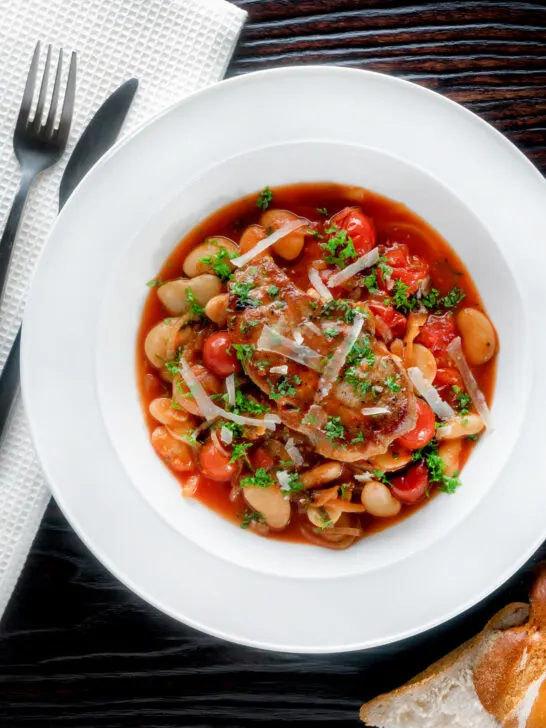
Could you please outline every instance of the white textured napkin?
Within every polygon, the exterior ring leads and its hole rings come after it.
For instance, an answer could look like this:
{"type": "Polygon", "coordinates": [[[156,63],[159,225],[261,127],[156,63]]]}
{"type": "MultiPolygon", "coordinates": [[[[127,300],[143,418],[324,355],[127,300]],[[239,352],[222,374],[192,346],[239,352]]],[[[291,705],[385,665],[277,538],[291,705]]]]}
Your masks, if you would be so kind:
{"type": "MultiPolygon", "coordinates": [[[[38,40],[68,52],[76,50],[78,63],[75,113],[68,148],[61,162],[41,176],[30,195],[18,234],[5,294],[0,306],[0,367],[4,364],[22,317],[25,299],[37,260],[58,209],[58,189],[64,166],[75,143],[96,109],[119,84],[133,76],[139,78],[140,86],[122,131],[122,136],[182,97],[222,78],[246,16],[244,12],[222,0],[22,0],[0,4],[0,230],[4,225],[20,176],[12,146],[12,134],[33,49],[38,40]]],[[[5,607],[22,568],[50,495],[34,452],[23,409],[20,401],[0,453],[0,616],[5,607]]]]}

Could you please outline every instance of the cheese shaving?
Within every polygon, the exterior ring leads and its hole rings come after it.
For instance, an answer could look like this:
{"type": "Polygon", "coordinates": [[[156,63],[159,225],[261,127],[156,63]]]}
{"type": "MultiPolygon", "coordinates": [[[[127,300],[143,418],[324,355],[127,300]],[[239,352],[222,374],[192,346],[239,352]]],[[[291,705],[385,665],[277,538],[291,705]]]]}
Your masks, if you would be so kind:
{"type": "Polygon", "coordinates": [[[491,416],[485,397],[479,388],[467,362],[463,352],[460,337],[456,337],[447,347],[448,353],[455,363],[461,375],[466,388],[478,413],[482,419],[487,428],[491,429],[491,416]]]}
{"type": "Polygon", "coordinates": [[[305,220],[298,220],[287,223],[267,237],[260,241],[246,253],[229,261],[234,265],[239,268],[244,266],[251,260],[265,250],[273,245],[287,235],[293,232],[297,229],[307,224],[305,220]]]}
{"type": "Polygon", "coordinates": [[[310,282],[317,292],[322,299],[328,300],[332,300],[332,294],[324,283],[319,273],[319,271],[312,267],[309,271],[309,278],[310,282]]]}
{"type": "Polygon", "coordinates": [[[327,396],[333,384],[337,378],[354,344],[358,338],[362,330],[364,323],[364,319],[360,314],[356,314],[355,319],[347,335],[335,351],[333,356],[328,362],[319,381],[317,394],[315,396],[315,401],[319,401],[327,396]]]}
{"type": "Polygon", "coordinates": [[[262,351],[266,351],[278,354],[317,371],[322,371],[322,365],[323,357],[315,351],[304,345],[299,344],[277,332],[267,325],[264,325],[257,343],[257,350],[262,351]]]}
{"type": "Polygon", "coordinates": [[[223,443],[227,445],[231,444],[233,440],[233,434],[231,430],[224,426],[222,426],[220,432],[220,438],[223,443]]]}
{"type": "Polygon", "coordinates": [[[385,414],[390,414],[391,410],[385,407],[369,407],[361,409],[361,414],[365,416],[371,416],[385,414]]]}
{"type": "Polygon", "coordinates": [[[226,384],[226,390],[228,399],[228,403],[232,406],[234,406],[236,401],[235,396],[235,378],[233,373],[227,377],[225,382],[226,384]]]}
{"type": "Polygon", "coordinates": [[[235,424],[254,426],[274,430],[281,421],[277,415],[271,414],[266,415],[263,420],[247,417],[229,412],[217,406],[205,391],[186,360],[181,356],[179,366],[179,371],[182,378],[185,382],[194,398],[202,416],[209,422],[219,417],[237,423],[235,424]]]}
{"type": "Polygon", "coordinates": [[[299,450],[295,444],[293,439],[289,438],[286,443],[285,447],[286,451],[290,458],[294,463],[298,467],[304,464],[304,460],[299,450]]]}
{"type": "Polygon", "coordinates": [[[300,331],[296,329],[293,334],[294,341],[298,344],[302,344],[304,340],[303,336],[300,331]]]}
{"type": "Polygon", "coordinates": [[[318,326],[314,323],[310,321],[306,321],[301,325],[307,327],[310,331],[317,335],[322,335],[322,333],[318,326]]]}
{"type": "Polygon", "coordinates": [[[378,262],[380,256],[378,248],[376,247],[342,270],[330,276],[328,280],[328,286],[333,287],[337,286],[349,279],[363,270],[372,266],[378,262]]]}
{"type": "Polygon", "coordinates": [[[287,375],[288,373],[288,366],[286,365],[282,365],[278,366],[270,367],[269,372],[274,374],[287,375]]]}
{"type": "Polygon", "coordinates": [[[288,471],[283,470],[279,470],[276,474],[277,480],[279,484],[281,490],[286,491],[290,491],[290,475],[288,471]]]}
{"type": "Polygon", "coordinates": [[[418,367],[410,367],[407,371],[409,377],[418,393],[423,397],[437,416],[443,420],[449,420],[455,416],[455,413],[451,406],[441,398],[436,388],[426,381],[421,371],[418,367]]]}
{"type": "Polygon", "coordinates": [[[360,482],[368,482],[376,479],[376,477],[373,473],[369,472],[363,472],[365,473],[354,474],[354,479],[360,482]]]}

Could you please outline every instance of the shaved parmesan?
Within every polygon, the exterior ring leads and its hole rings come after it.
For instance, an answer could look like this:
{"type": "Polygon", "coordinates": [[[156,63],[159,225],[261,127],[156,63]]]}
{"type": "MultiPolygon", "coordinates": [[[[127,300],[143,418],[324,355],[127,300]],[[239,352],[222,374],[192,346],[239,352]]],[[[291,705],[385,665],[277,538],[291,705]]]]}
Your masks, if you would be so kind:
{"type": "Polygon", "coordinates": [[[485,397],[479,388],[477,383],[464,356],[460,337],[456,337],[447,347],[448,353],[455,363],[463,379],[466,388],[478,413],[482,419],[487,428],[491,428],[491,416],[485,397]]]}
{"type": "Polygon", "coordinates": [[[303,465],[304,460],[300,452],[296,446],[293,439],[289,438],[285,446],[286,452],[297,467],[303,465]]]}
{"type": "Polygon", "coordinates": [[[354,479],[360,482],[367,482],[376,479],[376,477],[373,473],[369,472],[363,472],[365,473],[354,474],[354,479]]]}
{"type": "Polygon", "coordinates": [[[303,336],[299,330],[295,330],[293,334],[293,337],[297,344],[302,344],[304,340],[303,336]]]}
{"type": "Polygon", "coordinates": [[[315,401],[319,401],[327,396],[333,384],[337,378],[354,344],[358,338],[363,328],[364,319],[360,314],[356,314],[355,319],[347,335],[335,351],[333,356],[328,362],[319,381],[317,394],[315,396],[315,401]]]}
{"type": "Polygon", "coordinates": [[[328,300],[332,300],[332,294],[324,283],[319,273],[319,271],[312,267],[309,271],[309,279],[312,285],[315,289],[322,299],[328,300]]]}
{"type": "Polygon", "coordinates": [[[224,426],[222,426],[220,432],[220,438],[223,443],[227,445],[231,444],[233,440],[233,434],[231,430],[224,426]]]}
{"type": "Polygon", "coordinates": [[[279,470],[276,474],[277,479],[281,490],[286,491],[290,491],[290,475],[288,471],[283,470],[279,470]]]}
{"type": "Polygon", "coordinates": [[[407,372],[417,392],[423,397],[437,416],[443,420],[449,420],[455,416],[455,412],[448,403],[442,400],[438,392],[424,377],[420,369],[416,367],[409,367],[407,372]]]}
{"type": "Polygon", "coordinates": [[[378,248],[376,247],[342,270],[330,276],[328,280],[328,287],[334,287],[339,285],[352,277],[361,271],[372,266],[378,262],[380,256],[378,248]]]}
{"type": "Polygon", "coordinates": [[[226,378],[226,390],[228,398],[228,403],[232,406],[234,406],[236,401],[235,396],[235,378],[233,373],[226,378]]]}
{"type": "Polygon", "coordinates": [[[367,416],[371,416],[385,414],[390,414],[391,410],[385,407],[368,407],[361,410],[362,415],[367,416]]]}
{"type": "Polygon", "coordinates": [[[317,371],[321,371],[322,365],[323,357],[315,351],[304,345],[299,344],[277,332],[267,325],[264,325],[257,343],[257,349],[260,351],[266,351],[278,354],[317,371]]]}
{"type": "Polygon", "coordinates": [[[268,248],[273,245],[287,235],[299,228],[307,224],[305,220],[298,220],[287,223],[267,237],[260,241],[246,253],[238,257],[231,260],[230,262],[237,267],[242,267],[255,257],[268,248]]]}
{"type": "Polygon", "coordinates": [[[263,420],[238,415],[227,411],[219,407],[213,402],[205,391],[195,375],[187,361],[181,356],[180,361],[179,371],[182,378],[188,387],[203,417],[209,422],[219,417],[229,420],[241,425],[246,425],[260,427],[264,427],[268,429],[274,430],[277,424],[281,422],[280,418],[276,415],[270,414],[265,416],[263,420]]]}
{"type": "Polygon", "coordinates": [[[314,323],[310,321],[306,321],[301,325],[306,327],[315,334],[317,335],[321,335],[322,333],[318,326],[314,323]]]}
{"type": "Polygon", "coordinates": [[[278,366],[270,367],[269,372],[274,374],[287,375],[288,373],[288,366],[286,365],[282,365],[278,366]]]}

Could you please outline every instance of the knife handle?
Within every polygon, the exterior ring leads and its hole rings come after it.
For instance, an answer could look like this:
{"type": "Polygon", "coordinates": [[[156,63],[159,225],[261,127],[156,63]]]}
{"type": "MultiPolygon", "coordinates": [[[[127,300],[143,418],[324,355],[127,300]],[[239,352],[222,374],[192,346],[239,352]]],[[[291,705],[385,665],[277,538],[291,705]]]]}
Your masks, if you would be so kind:
{"type": "Polygon", "coordinates": [[[21,328],[20,326],[3,369],[0,375],[0,443],[5,435],[7,423],[10,421],[14,403],[20,390],[20,350],[21,328]]]}

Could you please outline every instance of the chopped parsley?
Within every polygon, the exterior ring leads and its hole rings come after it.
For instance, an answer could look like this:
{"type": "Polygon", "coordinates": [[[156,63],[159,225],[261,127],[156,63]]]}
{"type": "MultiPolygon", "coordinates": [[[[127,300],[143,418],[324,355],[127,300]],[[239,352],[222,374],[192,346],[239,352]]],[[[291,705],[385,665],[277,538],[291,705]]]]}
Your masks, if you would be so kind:
{"type": "Polygon", "coordinates": [[[190,311],[193,315],[200,316],[204,316],[205,310],[198,301],[192,289],[189,286],[186,290],[186,298],[190,305],[190,311]]]}
{"type": "MultiPolygon", "coordinates": [[[[304,484],[298,480],[298,473],[290,473],[289,480],[286,488],[281,488],[291,493],[295,493],[299,492],[305,488],[304,484]]],[[[292,465],[294,464],[290,463],[292,465]]]]}
{"type": "Polygon", "coordinates": [[[370,341],[368,336],[363,336],[354,343],[346,359],[346,366],[351,367],[358,365],[361,361],[365,359],[369,366],[373,366],[375,360],[375,356],[370,345],[370,341]]]}
{"type": "Polygon", "coordinates": [[[325,232],[331,235],[327,242],[318,244],[324,250],[323,257],[326,262],[337,266],[342,269],[344,268],[347,260],[353,258],[357,258],[358,254],[354,246],[353,240],[344,229],[338,230],[335,225],[328,228],[325,232]]]}
{"type": "Polygon", "coordinates": [[[152,279],[146,283],[146,286],[151,287],[158,287],[162,285],[163,283],[164,282],[160,279],[152,279]]]}
{"type": "Polygon", "coordinates": [[[324,336],[328,339],[331,340],[337,337],[340,333],[340,331],[332,328],[333,329],[324,329],[323,334],[324,332],[324,336]]]}
{"type": "Polygon", "coordinates": [[[168,361],[170,362],[165,362],[165,367],[166,369],[173,377],[178,375],[179,373],[179,366],[177,362],[173,361],[168,361]]]}
{"type": "Polygon", "coordinates": [[[324,431],[329,441],[333,444],[334,440],[345,440],[345,429],[341,421],[341,417],[336,417],[330,416],[324,426],[324,431]]]}
{"type": "Polygon", "coordinates": [[[269,186],[266,186],[258,196],[256,204],[257,207],[265,211],[268,208],[269,204],[273,199],[273,193],[269,186]]]}
{"type": "Polygon", "coordinates": [[[445,463],[438,452],[438,446],[437,441],[433,440],[424,447],[415,451],[412,455],[412,460],[423,460],[427,466],[430,482],[438,484],[438,489],[443,492],[450,494],[454,493],[461,483],[457,473],[453,476],[449,476],[445,474],[445,463]]]}
{"type": "Polygon", "coordinates": [[[240,330],[241,334],[246,335],[247,332],[252,328],[261,323],[260,321],[243,321],[240,326],[240,330]]]}
{"type": "Polygon", "coordinates": [[[246,510],[243,514],[238,514],[238,517],[242,519],[240,526],[243,529],[247,529],[251,524],[253,522],[264,524],[266,523],[264,516],[260,513],[255,511],[246,510]]]}
{"type": "Polygon", "coordinates": [[[401,280],[397,279],[394,283],[393,294],[392,298],[394,306],[403,313],[407,313],[415,309],[418,304],[417,299],[408,295],[409,286],[403,283],[401,280]]]}
{"type": "Polygon", "coordinates": [[[250,297],[250,291],[256,286],[250,282],[235,282],[231,287],[231,293],[237,297],[243,306],[251,306],[255,307],[260,305],[259,301],[250,297]]]}
{"type": "Polygon", "coordinates": [[[248,443],[242,443],[234,444],[232,447],[230,463],[234,463],[239,459],[243,459],[247,460],[247,451],[252,445],[251,441],[248,443]]]}
{"type": "Polygon", "coordinates": [[[249,414],[262,414],[269,411],[270,408],[260,403],[255,400],[245,396],[240,389],[236,389],[235,396],[235,404],[232,408],[232,412],[236,414],[246,413],[249,414]]]}
{"type": "Polygon", "coordinates": [[[384,382],[387,388],[392,392],[396,392],[400,391],[401,387],[396,381],[400,379],[399,375],[392,375],[385,378],[384,382]]]}
{"type": "Polygon", "coordinates": [[[451,388],[455,396],[454,398],[459,412],[462,416],[469,414],[472,401],[470,395],[462,390],[459,386],[453,385],[451,388]]]}
{"type": "Polygon", "coordinates": [[[344,320],[347,324],[352,324],[359,313],[362,317],[367,315],[366,310],[359,306],[354,306],[352,301],[344,299],[333,299],[328,301],[322,306],[321,317],[327,319],[335,318],[336,314],[343,316],[344,320]]]}
{"type": "Polygon", "coordinates": [[[273,479],[266,470],[262,467],[257,469],[253,475],[248,475],[242,478],[240,482],[241,487],[248,487],[250,486],[266,488],[273,485],[273,479]]]}
{"type": "Polygon", "coordinates": [[[364,436],[362,432],[359,432],[357,436],[353,438],[350,442],[350,444],[354,444],[363,443],[365,440],[364,436]]]}
{"type": "Polygon", "coordinates": [[[267,292],[269,296],[273,297],[277,296],[279,292],[279,288],[275,285],[272,285],[268,287],[267,292]]]}
{"type": "Polygon", "coordinates": [[[390,482],[387,477],[385,473],[379,469],[375,469],[374,468],[373,473],[376,479],[380,482],[386,485],[390,485],[390,482]]]}
{"type": "Polygon", "coordinates": [[[363,283],[370,293],[375,293],[378,289],[378,283],[376,273],[374,269],[372,272],[363,278],[363,283]]]}
{"type": "Polygon", "coordinates": [[[255,344],[232,344],[231,347],[235,350],[236,356],[239,361],[243,363],[251,359],[254,351],[255,351],[255,344]]]}
{"type": "MultiPolygon", "coordinates": [[[[238,256],[238,254],[234,252],[230,252],[224,247],[220,247],[218,252],[213,255],[207,256],[199,259],[199,262],[211,267],[216,275],[224,282],[226,282],[231,279],[232,275],[231,267],[228,261],[238,256]]],[[[214,243],[217,241],[210,241],[214,243]]]]}
{"type": "Polygon", "coordinates": [[[279,378],[275,386],[268,378],[267,382],[270,387],[269,397],[275,401],[279,400],[282,397],[291,397],[296,395],[296,390],[293,384],[297,385],[301,384],[301,380],[299,376],[295,375],[291,377],[287,375],[284,375],[279,378]]]}
{"type": "Polygon", "coordinates": [[[238,424],[231,421],[224,421],[223,419],[221,426],[227,429],[232,432],[234,440],[235,439],[241,438],[243,434],[243,430],[242,426],[238,424]]]}
{"type": "Polygon", "coordinates": [[[480,435],[478,434],[472,434],[474,435],[470,435],[465,438],[467,441],[474,442],[478,441],[480,439],[480,435]]]}
{"type": "Polygon", "coordinates": [[[317,207],[316,209],[317,213],[318,213],[323,216],[326,217],[328,216],[328,211],[326,207],[317,207]]]}
{"type": "Polygon", "coordinates": [[[330,519],[328,514],[324,508],[319,508],[317,512],[318,512],[318,516],[321,522],[317,528],[322,531],[323,530],[334,526],[334,522],[330,519]]]}
{"type": "Polygon", "coordinates": [[[344,374],[344,378],[347,383],[350,384],[354,392],[362,399],[364,399],[367,393],[371,390],[372,386],[370,382],[365,379],[363,374],[358,375],[356,367],[349,367],[344,374]]]}

